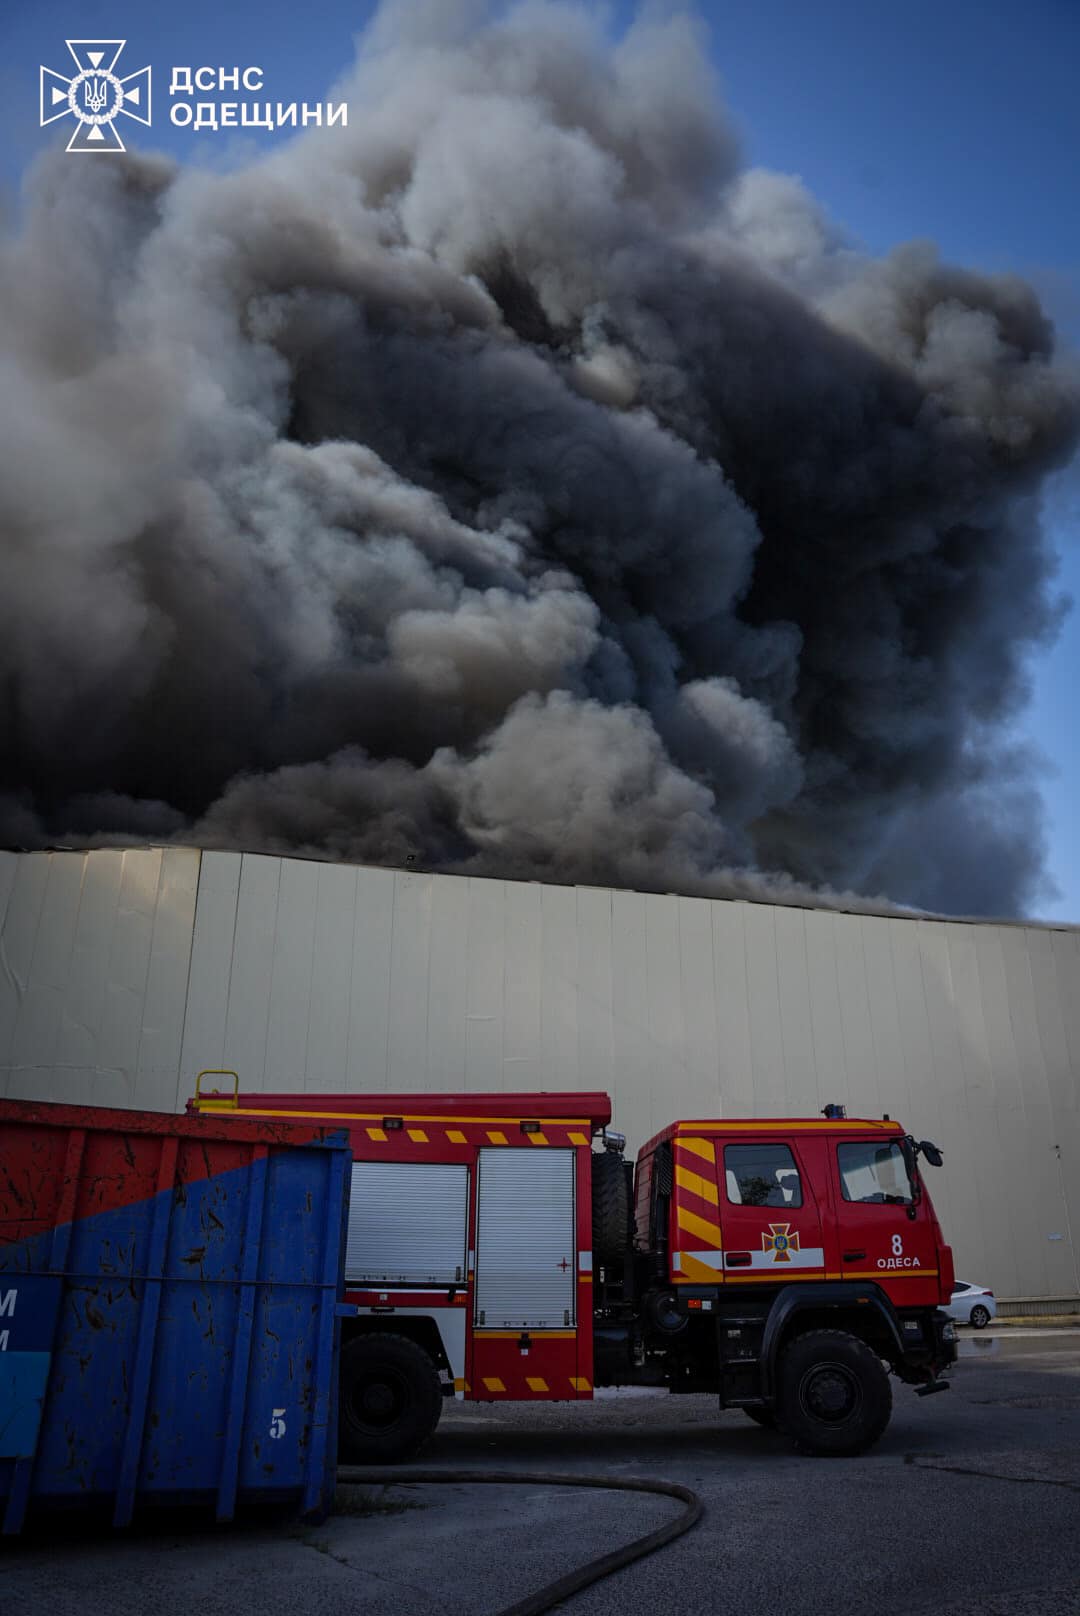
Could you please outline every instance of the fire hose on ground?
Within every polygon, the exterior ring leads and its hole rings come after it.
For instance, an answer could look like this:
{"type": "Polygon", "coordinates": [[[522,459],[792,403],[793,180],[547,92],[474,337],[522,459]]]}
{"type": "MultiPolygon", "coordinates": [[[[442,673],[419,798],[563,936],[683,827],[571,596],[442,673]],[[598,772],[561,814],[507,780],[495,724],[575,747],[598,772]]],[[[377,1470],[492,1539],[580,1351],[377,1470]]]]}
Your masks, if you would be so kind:
{"type": "Polygon", "coordinates": [[[495,1616],[540,1616],[589,1586],[647,1556],[688,1532],[701,1519],[705,1509],[701,1498],[688,1487],[659,1480],[590,1475],[508,1471],[488,1471],[395,1467],[341,1466],[337,1471],[338,1481],[353,1485],[377,1484],[382,1485],[427,1484],[557,1486],[646,1493],[675,1498],[687,1506],[679,1515],[652,1531],[608,1553],[592,1559],[501,1611],[495,1616]]]}

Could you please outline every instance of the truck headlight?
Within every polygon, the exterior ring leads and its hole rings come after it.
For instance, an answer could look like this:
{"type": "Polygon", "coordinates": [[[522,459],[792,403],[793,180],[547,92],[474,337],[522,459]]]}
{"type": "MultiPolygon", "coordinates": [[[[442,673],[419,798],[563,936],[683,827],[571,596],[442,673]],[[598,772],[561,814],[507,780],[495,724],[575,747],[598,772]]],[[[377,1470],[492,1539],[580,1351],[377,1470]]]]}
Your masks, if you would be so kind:
{"type": "Polygon", "coordinates": [[[954,1322],[950,1320],[945,1322],[942,1331],[942,1339],[946,1341],[952,1341],[956,1340],[956,1327],[954,1322]]]}

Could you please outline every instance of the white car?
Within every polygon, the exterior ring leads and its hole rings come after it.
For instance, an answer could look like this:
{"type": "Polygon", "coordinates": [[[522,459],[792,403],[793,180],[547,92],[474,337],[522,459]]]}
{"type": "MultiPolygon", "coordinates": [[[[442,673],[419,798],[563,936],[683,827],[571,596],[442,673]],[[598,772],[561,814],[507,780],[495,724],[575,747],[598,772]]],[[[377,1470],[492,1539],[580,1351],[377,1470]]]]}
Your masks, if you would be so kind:
{"type": "Polygon", "coordinates": [[[961,1323],[969,1323],[976,1329],[983,1329],[996,1315],[996,1304],[993,1292],[983,1287],[957,1280],[954,1285],[951,1302],[944,1310],[951,1318],[961,1323]]]}

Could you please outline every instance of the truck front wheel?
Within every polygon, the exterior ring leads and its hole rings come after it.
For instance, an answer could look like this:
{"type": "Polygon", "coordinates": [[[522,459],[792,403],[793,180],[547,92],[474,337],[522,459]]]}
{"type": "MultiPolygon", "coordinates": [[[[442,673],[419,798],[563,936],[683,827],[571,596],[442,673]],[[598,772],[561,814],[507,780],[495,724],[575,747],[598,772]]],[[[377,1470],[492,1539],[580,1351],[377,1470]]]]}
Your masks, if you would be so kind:
{"type": "Polygon", "coordinates": [[[878,1440],[888,1425],[892,1399],[887,1371],[876,1353],[860,1339],[841,1330],[822,1329],[808,1332],[795,1338],[782,1351],[778,1367],[777,1424],[802,1451],[823,1456],[844,1456],[862,1453],[878,1440]]]}
{"type": "Polygon", "coordinates": [[[438,1373],[429,1355],[416,1342],[397,1334],[376,1332],[355,1337],[341,1352],[339,1392],[339,1451],[342,1461],[354,1463],[395,1463],[412,1457],[433,1434],[441,1414],[442,1394],[438,1373]]]}

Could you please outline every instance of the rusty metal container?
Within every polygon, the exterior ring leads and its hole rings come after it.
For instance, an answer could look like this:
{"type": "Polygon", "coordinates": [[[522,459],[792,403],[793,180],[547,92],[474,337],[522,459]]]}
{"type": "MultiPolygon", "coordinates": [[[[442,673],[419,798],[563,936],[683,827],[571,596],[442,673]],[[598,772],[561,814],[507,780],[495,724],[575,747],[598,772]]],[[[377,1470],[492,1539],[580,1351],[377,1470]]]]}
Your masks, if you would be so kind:
{"type": "Polygon", "coordinates": [[[0,1100],[0,1515],[5,1533],[18,1532],[29,1507],[108,1502],[115,1525],[128,1524],[137,1505],[158,1501],[211,1503],[218,1519],[230,1519],[239,1501],[283,1501],[315,1519],[332,1503],[336,1461],[337,1305],[342,1277],[350,1159],[346,1136],[311,1123],[146,1113],[0,1100]]]}

